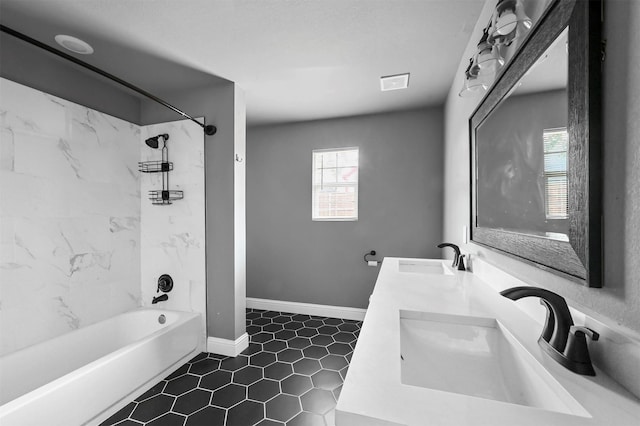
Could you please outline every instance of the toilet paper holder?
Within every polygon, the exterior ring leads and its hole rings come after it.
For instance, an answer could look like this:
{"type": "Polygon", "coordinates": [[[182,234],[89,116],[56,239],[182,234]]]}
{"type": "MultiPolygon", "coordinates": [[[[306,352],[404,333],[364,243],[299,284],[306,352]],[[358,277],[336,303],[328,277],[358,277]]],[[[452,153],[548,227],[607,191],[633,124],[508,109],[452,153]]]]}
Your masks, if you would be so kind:
{"type": "Polygon", "coordinates": [[[376,255],[376,251],[374,250],[372,250],[364,254],[364,262],[368,264],[370,266],[378,266],[379,262],[378,260],[373,259],[369,259],[366,257],[370,256],[374,256],[376,255]],[[371,264],[375,261],[375,265],[371,264]]]}

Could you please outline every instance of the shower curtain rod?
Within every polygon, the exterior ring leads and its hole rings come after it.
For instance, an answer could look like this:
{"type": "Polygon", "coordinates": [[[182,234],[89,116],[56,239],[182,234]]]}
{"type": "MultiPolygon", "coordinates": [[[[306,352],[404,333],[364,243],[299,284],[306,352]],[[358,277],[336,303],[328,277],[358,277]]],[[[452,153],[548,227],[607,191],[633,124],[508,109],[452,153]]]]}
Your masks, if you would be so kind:
{"type": "Polygon", "coordinates": [[[4,32],[8,34],[31,44],[63,58],[101,75],[134,91],[166,107],[201,126],[207,135],[214,135],[218,129],[212,125],[206,125],[195,119],[174,106],[150,93],[109,73],[50,46],[4,25],[0,24],[0,31],[4,32]]]}

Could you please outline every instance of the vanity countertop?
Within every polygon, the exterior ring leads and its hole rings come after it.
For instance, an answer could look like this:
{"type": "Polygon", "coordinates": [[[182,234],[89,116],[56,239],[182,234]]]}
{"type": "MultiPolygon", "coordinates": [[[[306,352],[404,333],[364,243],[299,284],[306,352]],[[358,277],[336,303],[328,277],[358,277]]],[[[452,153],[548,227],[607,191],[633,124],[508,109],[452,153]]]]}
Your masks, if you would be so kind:
{"type": "Polygon", "coordinates": [[[548,356],[537,344],[541,326],[517,307],[514,302],[499,295],[493,288],[470,272],[450,270],[451,275],[424,274],[399,272],[399,264],[412,259],[385,258],[378,277],[336,409],[336,426],[413,425],[536,425],[637,425],[640,418],[640,401],[597,368],[595,377],[581,376],[566,369],[548,356]],[[586,412],[581,416],[411,385],[401,384],[400,311],[415,311],[442,314],[494,318],[540,363],[586,412]]]}

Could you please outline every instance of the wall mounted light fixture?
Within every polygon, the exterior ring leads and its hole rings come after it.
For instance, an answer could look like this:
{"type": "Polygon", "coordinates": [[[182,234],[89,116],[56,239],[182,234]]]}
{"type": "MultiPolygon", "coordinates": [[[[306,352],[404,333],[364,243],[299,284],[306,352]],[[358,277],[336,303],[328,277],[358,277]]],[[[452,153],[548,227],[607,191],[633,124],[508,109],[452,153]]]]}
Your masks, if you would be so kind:
{"type": "Polygon", "coordinates": [[[510,52],[505,47],[516,46],[515,42],[520,42],[529,31],[532,25],[532,20],[526,15],[524,7],[524,0],[499,0],[489,22],[483,31],[482,37],[477,45],[477,49],[470,61],[469,65],[465,71],[463,87],[459,93],[459,97],[469,97],[483,93],[491,86],[498,72],[505,63],[505,52],[510,52]]]}
{"type": "Polygon", "coordinates": [[[480,69],[476,61],[476,55],[470,59],[469,65],[466,70],[463,86],[459,94],[460,97],[471,97],[479,93],[483,93],[487,88],[486,77],[479,75],[480,69]]]}
{"type": "Polygon", "coordinates": [[[489,32],[490,28],[485,28],[481,39],[477,46],[477,64],[479,68],[479,75],[495,74],[502,66],[504,64],[504,60],[499,50],[499,47],[489,42],[489,32]]]}
{"type": "Polygon", "coordinates": [[[493,36],[495,37],[507,35],[519,30],[521,33],[527,31],[531,28],[532,22],[530,18],[526,14],[524,10],[523,0],[499,0],[493,15],[492,24],[493,36]]]}

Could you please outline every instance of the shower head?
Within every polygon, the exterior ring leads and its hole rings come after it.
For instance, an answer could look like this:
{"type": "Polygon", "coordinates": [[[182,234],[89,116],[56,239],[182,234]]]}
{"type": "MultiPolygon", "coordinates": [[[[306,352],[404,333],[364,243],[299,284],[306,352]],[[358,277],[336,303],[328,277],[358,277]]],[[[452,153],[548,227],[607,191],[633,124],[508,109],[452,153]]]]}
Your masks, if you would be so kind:
{"type": "Polygon", "coordinates": [[[158,138],[157,136],[155,137],[149,138],[145,140],[146,145],[152,148],[157,149],[158,147],[158,138]]]}
{"type": "Polygon", "coordinates": [[[159,138],[163,137],[163,141],[165,144],[168,139],[169,139],[169,135],[167,134],[160,134],[160,135],[146,139],[145,144],[146,142],[146,145],[152,148],[157,149],[159,146],[159,138]]]}

